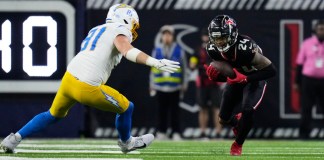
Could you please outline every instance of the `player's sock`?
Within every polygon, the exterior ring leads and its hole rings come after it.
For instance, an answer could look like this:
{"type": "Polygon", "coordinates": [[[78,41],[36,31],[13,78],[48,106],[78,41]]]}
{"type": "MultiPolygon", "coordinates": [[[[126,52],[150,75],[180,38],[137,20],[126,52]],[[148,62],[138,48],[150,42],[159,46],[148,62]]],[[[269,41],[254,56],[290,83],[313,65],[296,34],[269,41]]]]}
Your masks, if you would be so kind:
{"type": "Polygon", "coordinates": [[[57,118],[51,115],[52,114],[48,111],[41,113],[37,115],[24,126],[17,132],[21,137],[23,139],[31,134],[42,130],[48,126],[60,120],[60,118],[57,118]]]}
{"type": "Polygon", "coordinates": [[[242,145],[244,142],[247,136],[253,125],[253,119],[254,111],[253,109],[251,110],[245,110],[242,112],[242,116],[239,122],[238,123],[238,136],[236,138],[236,142],[240,145],[242,145]]]}
{"type": "Polygon", "coordinates": [[[119,138],[123,141],[121,142],[126,142],[131,136],[131,132],[132,118],[132,114],[134,109],[134,105],[131,101],[128,108],[125,112],[121,114],[117,114],[116,116],[116,120],[115,122],[116,128],[119,134],[119,138]]]}

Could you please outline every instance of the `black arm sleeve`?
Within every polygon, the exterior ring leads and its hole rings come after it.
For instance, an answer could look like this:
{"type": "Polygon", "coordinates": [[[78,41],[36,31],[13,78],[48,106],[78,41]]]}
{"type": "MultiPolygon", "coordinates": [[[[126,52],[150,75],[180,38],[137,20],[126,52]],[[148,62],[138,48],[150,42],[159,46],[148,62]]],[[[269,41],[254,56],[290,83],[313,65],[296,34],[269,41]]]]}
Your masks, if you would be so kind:
{"type": "Polygon", "coordinates": [[[247,81],[250,82],[264,80],[272,77],[275,76],[277,71],[276,70],[275,66],[271,63],[270,65],[252,74],[247,76],[247,81]]]}
{"type": "Polygon", "coordinates": [[[301,65],[297,65],[296,71],[296,75],[295,82],[296,84],[301,85],[302,72],[303,66],[301,65]]]}

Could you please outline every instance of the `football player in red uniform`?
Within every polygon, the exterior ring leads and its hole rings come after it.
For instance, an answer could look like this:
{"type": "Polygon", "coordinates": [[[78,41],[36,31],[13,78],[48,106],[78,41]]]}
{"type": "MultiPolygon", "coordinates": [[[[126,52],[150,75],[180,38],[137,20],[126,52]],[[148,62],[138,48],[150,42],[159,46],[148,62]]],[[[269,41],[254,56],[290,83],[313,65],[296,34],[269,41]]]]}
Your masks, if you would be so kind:
{"type": "Polygon", "coordinates": [[[236,75],[235,78],[230,78],[223,75],[214,67],[212,65],[206,66],[206,72],[210,79],[217,81],[226,81],[227,83],[222,97],[219,116],[221,125],[227,124],[232,126],[235,137],[236,138],[231,147],[230,154],[234,156],[240,156],[242,153],[242,146],[249,132],[253,125],[253,116],[263,97],[267,84],[265,80],[276,75],[276,69],[270,60],[263,55],[260,47],[249,37],[238,33],[237,25],[234,19],[227,15],[218,15],[210,22],[208,29],[210,41],[206,47],[206,49],[210,57],[215,61],[225,61],[231,65],[236,75]],[[239,105],[241,108],[241,112],[237,114],[234,113],[234,108],[239,105]]]}

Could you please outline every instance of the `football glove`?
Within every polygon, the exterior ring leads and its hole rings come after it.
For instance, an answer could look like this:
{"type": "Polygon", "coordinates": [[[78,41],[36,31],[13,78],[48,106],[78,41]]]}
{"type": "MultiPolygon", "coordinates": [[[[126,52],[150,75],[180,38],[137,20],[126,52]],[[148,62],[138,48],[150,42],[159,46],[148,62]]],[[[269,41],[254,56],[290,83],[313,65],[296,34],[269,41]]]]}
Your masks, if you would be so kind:
{"type": "Polygon", "coordinates": [[[217,69],[216,71],[216,67],[215,69],[212,65],[206,66],[208,65],[204,64],[204,67],[206,71],[206,73],[209,79],[213,81],[217,81],[218,76],[220,73],[217,69]]]}
{"type": "Polygon", "coordinates": [[[243,84],[247,83],[247,76],[242,74],[239,72],[234,68],[233,71],[235,72],[236,76],[234,79],[232,79],[228,77],[227,78],[227,83],[231,85],[233,84],[240,83],[238,84],[243,84]]]}
{"type": "Polygon", "coordinates": [[[161,59],[156,61],[155,61],[153,65],[153,67],[154,67],[162,71],[169,72],[169,73],[173,73],[179,69],[180,68],[179,64],[180,66],[180,63],[175,61],[173,61],[166,59],[161,59]]]}

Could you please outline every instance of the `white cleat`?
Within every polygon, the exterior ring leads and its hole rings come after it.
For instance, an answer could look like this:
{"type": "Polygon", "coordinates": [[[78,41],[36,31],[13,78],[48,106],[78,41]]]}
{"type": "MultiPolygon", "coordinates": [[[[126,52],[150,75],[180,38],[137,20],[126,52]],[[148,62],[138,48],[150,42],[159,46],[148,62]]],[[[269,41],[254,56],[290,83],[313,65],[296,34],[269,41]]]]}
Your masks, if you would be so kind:
{"type": "Polygon", "coordinates": [[[159,140],[163,141],[164,140],[171,140],[169,138],[165,133],[157,132],[156,135],[156,139],[159,140]]]}
{"type": "Polygon", "coordinates": [[[175,141],[179,141],[183,140],[180,134],[178,133],[174,133],[172,137],[172,140],[175,141]]]}
{"type": "Polygon", "coordinates": [[[121,149],[121,151],[125,154],[131,151],[133,151],[137,149],[143,149],[147,147],[152,143],[154,139],[154,135],[152,134],[146,134],[139,137],[131,137],[131,139],[127,141],[129,142],[124,143],[120,140],[118,141],[118,145],[121,149]]]}
{"type": "Polygon", "coordinates": [[[12,133],[9,135],[1,142],[0,147],[4,152],[5,153],[14,153],[14,150],[21,141],[21,137],[16,136],[14,133],[12,133]]]}

